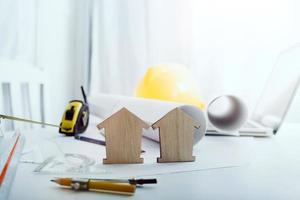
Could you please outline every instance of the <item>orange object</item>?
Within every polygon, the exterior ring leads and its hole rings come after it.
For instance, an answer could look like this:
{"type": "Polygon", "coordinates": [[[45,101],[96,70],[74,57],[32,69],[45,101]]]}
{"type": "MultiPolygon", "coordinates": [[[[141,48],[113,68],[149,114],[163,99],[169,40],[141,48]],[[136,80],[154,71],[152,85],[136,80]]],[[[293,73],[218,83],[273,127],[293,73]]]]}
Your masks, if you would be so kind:
{"type": "Polygon", "coordinates": [[[0,187],[4,181],[6,175],[11,161],[13,156],[16,149],[17,144],[19,140],[20,135],[19,134],[14,145],[10,153],[6,162],[2,171],[1,170],[0,179],[0,187]]]}
{"type": "Polygon", "coordinates": [[[94,179],[82,179],[62,178],[57,178],[59,179],[51,180],[51,181],[56,183],[62,186],[70,187],[75,190],[82,190],[97,191],[101,192],[118,194],[129,195],[133,195],[136,189],[136,185],[128,183],[118,182],[114,182],[102,180],[94,179]]]}

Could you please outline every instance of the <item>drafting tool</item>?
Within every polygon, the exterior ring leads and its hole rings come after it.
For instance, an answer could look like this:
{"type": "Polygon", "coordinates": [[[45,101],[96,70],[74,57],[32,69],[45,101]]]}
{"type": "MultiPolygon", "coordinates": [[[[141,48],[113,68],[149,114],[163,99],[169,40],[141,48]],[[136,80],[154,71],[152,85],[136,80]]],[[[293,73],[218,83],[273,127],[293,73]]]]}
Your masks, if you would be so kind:
{"type": "Polygon", "coordinates": [[[91,138],[78,135],[75,135],[74,137],[75,139],[83,141],[92,143],[105,146],[106,145],[105,141],[101,140],[99,140],[91,138]]]}
{"type": "Polygon", "coordinates": [[[69,187],[74,190],[89,191],[96,191],[108,193],[118,194],[129,195],[133,195],[135,191],[137,185],[128,183],[120,182],[114,182],[102,180],[92,179],[83,179],[63,178],[56,178],[58,179],[50,180],[62,186],[69,187]]]}
{"type": "Polygon", "coordinates": [[[69,102],[63,115],[60,125],[57,125],[38,121],[21,118],[13,116],[5,115],[0,114],[0,119],[5,119],[18,121],[30,123],[38,124],[46,126],[58,127],[60,133],[72,136],[75,134],[79,134],[84,132],[87,129],[89,121],[89,108],[84,90],[82,86],[81,87],[82,93],[84,100],[84,102],[79,100],[73,100],[69,102]]]}
{"type": "MultiPolygon", "coordinates": [[[[34,169],[34,172],[39,173],[56,173],[54,174],[61,173],[88,173],[90,170],[95,171],[93,167],[95,163],[94,159],[91,158],[85,155],[79,154],[70,153],[66,153],[60,156],[51,156],[47,158],[39,165],[34,169]]],[[[105,172],[102,170],[96,172],[103,173],[105,172]]]]}

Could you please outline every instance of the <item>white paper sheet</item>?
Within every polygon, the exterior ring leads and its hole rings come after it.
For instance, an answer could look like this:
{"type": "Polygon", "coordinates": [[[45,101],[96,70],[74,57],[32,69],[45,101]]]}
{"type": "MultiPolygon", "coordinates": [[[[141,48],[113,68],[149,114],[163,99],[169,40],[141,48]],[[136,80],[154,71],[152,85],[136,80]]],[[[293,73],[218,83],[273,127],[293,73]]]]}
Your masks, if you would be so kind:
{"type": "MultiPolygon", "coordinates": [[[[77,173],[73,171],[59,171],[54,167],[39,171],[42,174],[65,175],[69,175],[81,177],[106,178],[112,178],[152,176],[158,174],[179,173],[191,171],[208,170],[230,167],[237,167],[249,164],[249,159],[251,157],[253,138],[217,137],[207,136],[198,144],[194,146],[194,154],[196,157],[196,162],[158,163],[155,160],[160,156],[159,149],[159,144],[144,138],[142,142],[142,147],[146,152],[141,155],[144,159],[144,164],[102,164],[102,160],[106,157],[105,148],[104,146],[98,145],[76,140],[72,137],[64,137],[53,130],[44,131],[35,132],[35,134],[40,134],[44,142],[39,144],[44,148],[42,152],[46,159],[51,156],[61,156],[64,154],[78,154],[86,156],[94,160],[94,164],[87,169],[77,173]]],[[[93,130],[89,130],[87,134],[84,135],[87,137],[92,137],[100,139],[104,139],[95,127],[93,130]]],[[[57,168],[60,170],[63,168],[57,168]]]]}

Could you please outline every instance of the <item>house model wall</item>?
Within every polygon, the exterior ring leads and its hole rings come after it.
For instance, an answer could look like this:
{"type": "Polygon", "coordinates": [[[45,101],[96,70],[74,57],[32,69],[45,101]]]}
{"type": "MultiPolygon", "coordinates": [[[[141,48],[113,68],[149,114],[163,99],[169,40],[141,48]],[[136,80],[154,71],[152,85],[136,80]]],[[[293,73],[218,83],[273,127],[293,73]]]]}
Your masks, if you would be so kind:
{"type": "Polygon", "coordinates": [[[141,151],[142,129],[145,128],[149,128],[149,125],[132,113],[125,108],[123,108],[112,115],[99,124],[97,126],[98,130],[104,128],[105,132],[106,148],[106,159],[102,159],[104,164],[116,164],[143,163],[143,158],[140,158],[141,151]]]}
{"type": "Polygon", "coordinates": [[[160,142],[160,158],[157,159],[157,162],[178,162],[195,161],[195,157],[192,155],[193,149],[193,141],[195,130],[195,128],[199,128],[200,124],[180,109],[179,108],[175,108],[160,119],[151,126],[154,128],[159,128],[160,142]]]}

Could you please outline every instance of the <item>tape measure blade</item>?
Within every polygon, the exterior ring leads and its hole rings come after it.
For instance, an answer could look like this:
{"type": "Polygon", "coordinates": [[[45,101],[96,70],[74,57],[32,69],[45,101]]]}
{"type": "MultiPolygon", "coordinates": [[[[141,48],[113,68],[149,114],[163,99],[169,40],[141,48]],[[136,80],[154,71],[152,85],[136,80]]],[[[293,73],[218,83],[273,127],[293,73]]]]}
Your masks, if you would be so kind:
{"type": "Polygon", "coordinates": [[[38,121],[30,120],[26,119],[12,116],[4,115],[0,115],[1,118],[6,119],[17,121],[20,121],[25,122],[38,124],[50,126],[56,127],[60,127],[61,126],[47,123],[40,122],[38,121]]]}

